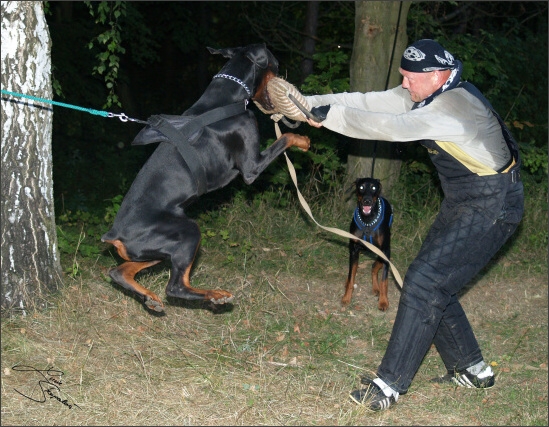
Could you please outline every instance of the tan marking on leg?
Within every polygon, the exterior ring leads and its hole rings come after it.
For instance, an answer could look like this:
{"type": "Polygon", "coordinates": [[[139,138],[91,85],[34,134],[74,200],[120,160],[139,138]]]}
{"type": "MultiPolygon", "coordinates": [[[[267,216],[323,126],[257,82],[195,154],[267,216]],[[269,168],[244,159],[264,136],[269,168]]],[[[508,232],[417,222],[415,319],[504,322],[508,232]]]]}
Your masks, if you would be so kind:
{"type": "MultiPolygon", "coordinates": [[[[173,289],[167,293],[169,296],[179,298],[186,298],[184,294],[191,293],[201,296],[201,299],[209,301],[215,304],[223,304],[231,302],[234,298],[232,294],[223,290],[211,290],[195,288],[190,285],[190,275],[194,262],[194,258],[190,265],[186,268],[181,277],[181,284],[184,290],[173,289]]],[[[198,245],[194,254],[198,251],[198,245]]]]}
{"type": "Polygon", "coordinates": [[[386,311],[387,310],[389,306],[388,295],[388,280],[387,279],[381,281],[380,291],[379,296],[378,309],[382,311],[386,311]]]}
{"type": "Polygon", "coordinates": [[[343,297],[342,298],[341,302],[343,305],[347,305],[350,303],[354,289],[355,280],[358,267],[358,262],[357,262],[352,265],[350,274],[346,282],[345,287],[345,292],[343,297]]]}
{"type": "Polygon", "coordinates": [[[306,136],[290,133],[286,133],[281,136],[281,138],[285,137],[287,138],[286,147],[287,148],[294,146],[305,152],[310,148],[310,138],[306,136]]]}
{"type": "Polygon", "coordinates": [[[375,295],[379,295],[380,291],[380,289],[378,279],[378,273],[381,268],[383,265],[381,262],[376,260],[373,264],[372,267],[372,288],[373,292],[375,295]]]}
{"type": "Polygon", "coordinates": [[[127,289],[135,292],[143,296],[145,299],[144,303],[148,308],[159,312],[163,311],[164,306],[161,300],[156,294],[139,284],[134,278],[137,273],[144,269],[155,265],[161,262],[161,260],[156,260],[144,262],[139,262],[131,261],[124,244],[119,240],[112,241],[106,241],[115,247],[120,257],[127,261],[119,266],[114,268],[109,271],[109,276],[117,283],[127,289]]]}

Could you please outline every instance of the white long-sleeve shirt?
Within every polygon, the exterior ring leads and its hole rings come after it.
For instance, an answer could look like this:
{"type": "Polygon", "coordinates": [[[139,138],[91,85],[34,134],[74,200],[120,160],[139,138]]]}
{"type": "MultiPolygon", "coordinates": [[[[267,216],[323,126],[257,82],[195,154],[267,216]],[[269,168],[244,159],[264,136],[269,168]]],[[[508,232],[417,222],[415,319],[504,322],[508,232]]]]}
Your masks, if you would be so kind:
{"type": "MultiPolygon", "coordinates": [[[[305,97],[311,107],[326,105],[331,106],[326,119],[322,123],[326,128],[350,137],[367,140],[404,141],[433,140],[435,145],[428,146],[432,159],[434,154],[432,150],[445,152],[459,163],[455,165],[462,172],[446,171],[448,176],[463,173],[463,167],[470,173],[481,175],[492,175],[510,162],[511,156],[498,121],[491,111],[477,98],[466,90],[458,87],[440,94],[429,105],[412,110],[413,103],[407,90],[400,86],[382,92],[326,94],[305,97]]],[[[446,174],[439,166],[433,158],[439,173],[446,174]]]]}

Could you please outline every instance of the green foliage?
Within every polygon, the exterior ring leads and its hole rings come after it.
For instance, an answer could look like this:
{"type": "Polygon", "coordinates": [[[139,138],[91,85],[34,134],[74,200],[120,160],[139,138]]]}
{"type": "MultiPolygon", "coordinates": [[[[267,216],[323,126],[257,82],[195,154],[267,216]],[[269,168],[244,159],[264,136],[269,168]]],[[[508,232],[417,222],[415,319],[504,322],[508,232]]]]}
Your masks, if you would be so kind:
{"type": "Polygon", "coordinates": [[[108,229],[112,224],[119,209],[124,196],[118,195],[106,201],[110,203],[105,207],[103,212],[99,211],[91,211],[84,209],[78,209],[74,211],[66,210],[57,216],[56,221],[58,229],[58,246],[61,254],[67,256],[73,256],[73,261],[65,270],[66,273],[73,277],[80,273],[78,258],[96,258],[100,256],[102,249],[100,243],[101,237],[108,229]]]}
{"type": "MultiPolygon", "coordinates": [[[[314,185],[320,192],[339,186],[339,179],[345,171],[345,166],[341,159],[337,134],[327,134],[320,129],[305,129],[312,142],[310,149],[305,153],[295,150],[288,151],[288,155],[293,164],[299,179],[306,181],[308,186],[314,185]]],[[[258,182],[266,186],[264,195],[257,195],[257,197],[271,199],[274,203],[275,199],[278,206],[285,206],[287,202],[286,196],[278,191],[282,188],[293,184],[283,159],[279,162],[275,162],[258,178],[258,182]],[[273,193],[267,192],[270,187],[273,193]]],[[[267,142],[272,143],[272,139],[267,142]]]]}
{"type": "Polygon", "coordinates": [[[47,15],[51,15],[50,1],[43,1],[42,4],[43,4],[44,14],[47,15]]]}
{"type": "Polygon", "coordinates": [[[103,222],[100,217],[89,212],[83,211],[75,211],[77,212],[66,211],[56,217],[57,229],[58,247],[62,256],[72,256],[72,263],[65,269],[65,273],[72,277],[76,277],[80,272],[78,257],[89,258],[97,257],[100,253],[100,247],[98,244],[101,234],[105,231],[103,222]]]}
{"type": "Polygon", "coordinates": [[[104,220],[107,224],[111,224],[113,222],[122,202],[124,195],[120,194],[108,200],[111,204],[105,208],[105,211],[104,220]]]}
{"type": "Polygon", "coordinates": [[[311,94],[318,94],[339,93],[348,91],[350,87],[350,80],[348,74],[348,70],[349,58],[348,54],[340,50],[327,52],[320,52],[313,55],[313,59],[315,62],[315,67],[319,72],[307,76],[301,87],[302,93],[311,94]]]}
{"type": "Polygon", "coordinates": [[[77,212],[67,211],[61,214],[57,218],[57,225],[65,230],[64,234],[64,240],[60,245],[61,251],[67,253],[73,253],[78,249],[83,256],[93,256],[99,253],[95,239],[104,232],[105,224],[100,216],[90,212],[77,210],[77,212]],[[83,243],[85,237],[91,237],[90,245],[83,243]]]}
{"type": "Polygon", "coordinates": [[[527,170],[531,174],[535,177],[536,181],[546,181],[548,173],[548,160],[547,147],[544,148],[537,146],[534,140],[526,143],[524,142],[521,144],[522,162],[523,169],[527,170]]]}
{"type": "Polygon", "coordinates": [[[89,9],[90,14],[95,18],[95,23],[108,27],[88,43],[88,48],[91,50],[98,45],[101,50],[96,56],[99,64],[93,67],[93,73],[104,76],[105,84],[108,90],[107,100],[102,108],[109,108],[114,105],[122,107],[115,90],[120,68],[120,56],[124,54],[126,50],[122,45],[122,31],[120,19],[126,15],[126,2],[121,1],[109,2],[105,1],[97,2],[90,2],[85,2],[89,9]]]}

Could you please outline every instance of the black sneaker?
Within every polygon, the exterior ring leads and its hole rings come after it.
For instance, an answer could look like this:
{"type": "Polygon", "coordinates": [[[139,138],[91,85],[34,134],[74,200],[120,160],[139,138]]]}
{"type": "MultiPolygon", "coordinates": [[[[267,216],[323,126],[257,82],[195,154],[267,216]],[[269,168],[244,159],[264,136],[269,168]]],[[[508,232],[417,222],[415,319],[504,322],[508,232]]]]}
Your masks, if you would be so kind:
{"type": "Polygon", "coordinates": [[[495,383],[495,377],[490,366],[488,366],[482,371],[478,375],[474,375],[465,370],[461,372],[455,373],[451,380],[455,383],[460,386],[470,388],[485,388],[485,389],[493,387],[495,383]]]}
{"type": "Polygon", "coordinates": [[[466,370],[458,372],[452,371],[448,371],[446,375],[432,379],[431,382],[436,383],[453,383],[461,387],[474,388],[485,388],[485,389],[493,387],[495,383],[495,377],[490,366],[488,366],[482,371],[476,375],[471,374],[466,370]]]}
{"type": "MultiPolygon", "coordinates": [[[[366,388],[356,390],[350,393],[350,398],[358,404],[366,406],[375,411],[387,410],[392,404],[397,403],[393,395],[387,397],[378,385],[369,380],[366,388]]],[[[361,382],[364,384],[368,381],[363,378],[361,382]]]]}

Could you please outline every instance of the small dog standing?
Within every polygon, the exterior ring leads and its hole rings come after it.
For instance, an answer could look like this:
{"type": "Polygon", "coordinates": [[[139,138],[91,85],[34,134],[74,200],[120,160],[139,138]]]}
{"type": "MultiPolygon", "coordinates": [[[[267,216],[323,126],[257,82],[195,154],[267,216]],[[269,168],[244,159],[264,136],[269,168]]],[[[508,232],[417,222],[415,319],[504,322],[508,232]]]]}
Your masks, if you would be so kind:
{"type": "MultiPolygon", "coordinates": [[[[393,210],[388,200],[381,196],[381,184],[379,180],[371,178],[359,178],[355,182],[357,201],[358,205],[355,211],[350,227],[350,233],[372,244],[381,250],[386,257],[390,260],[390,228],[392,224],[393,210]]],[[[372,286],[374,294],[379,296],[378,308],[383,311],[387,310],[389,304],[387,295],[388,289],[388,276],[389,264],[378,255],[372,266],[372,286]],[[378,280],[378,272],[383,267],[381,281],[378,280]]],[[[348,277],[345,287],[345,293],[342,299],[342,304],[346,305],[350,303],[355,283],[355,277],[357,271],[360,251],[366,249],[358,240],[350,239],[349,244],[349,270],[348,277]]]]}

